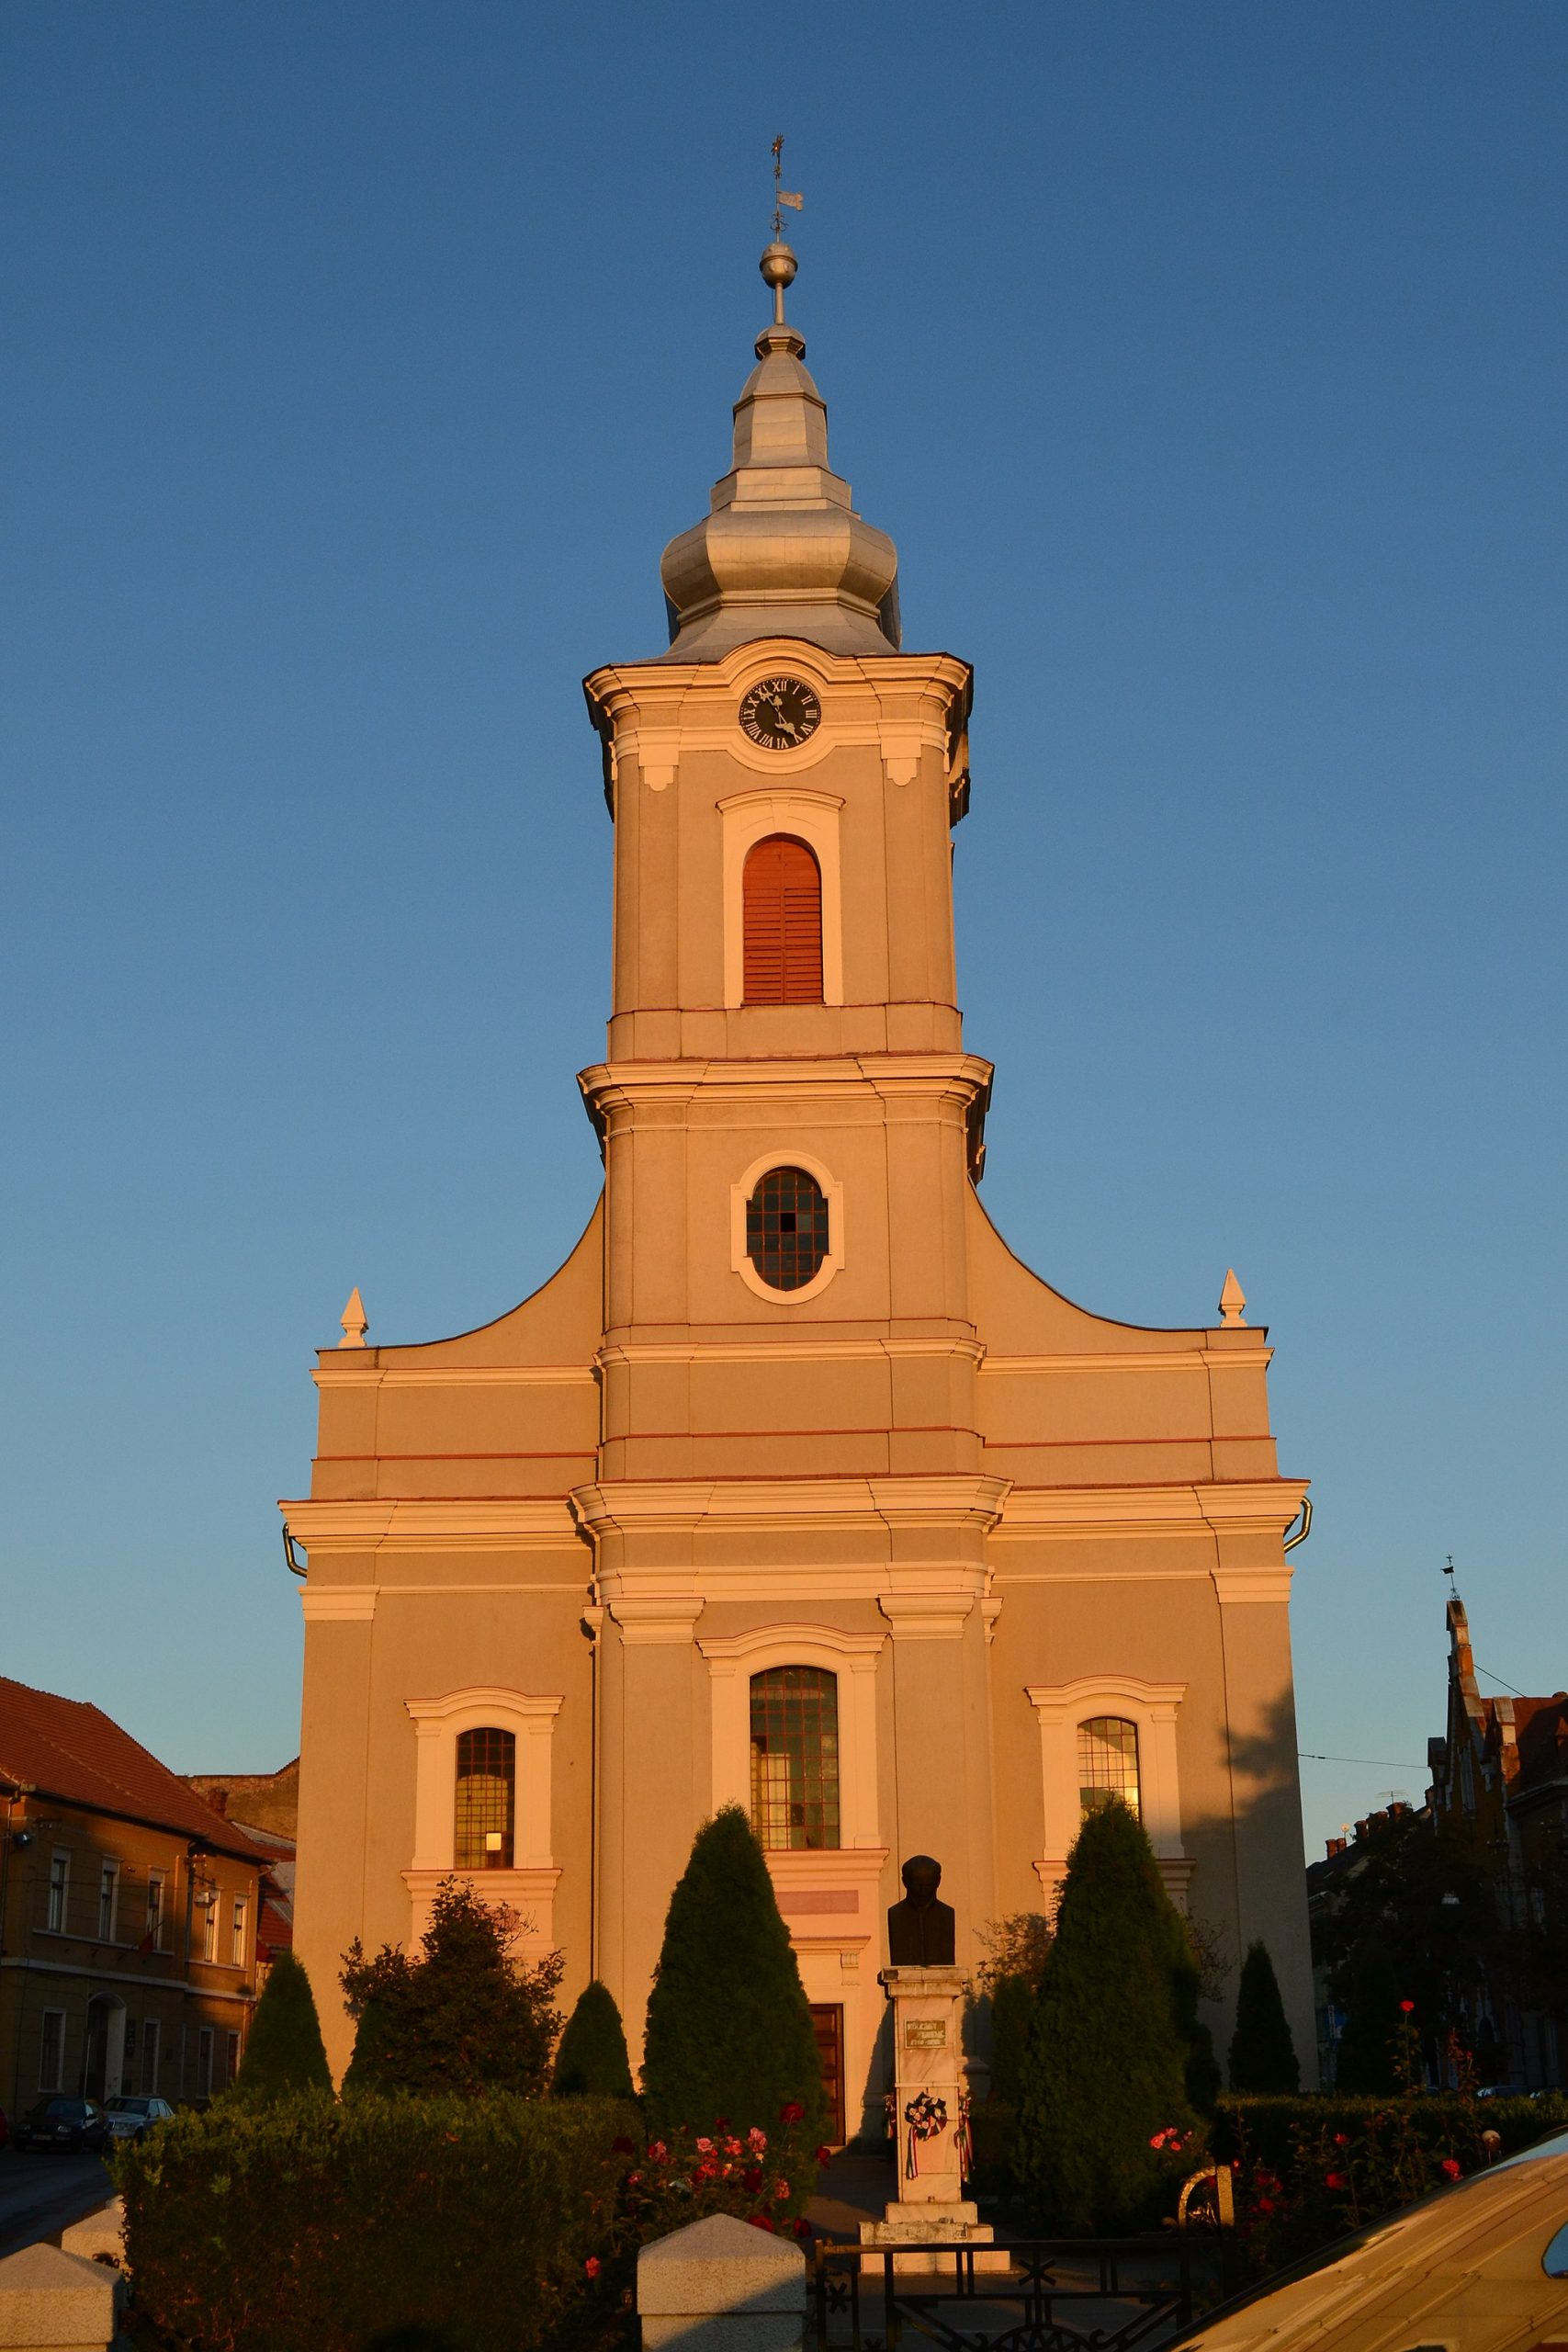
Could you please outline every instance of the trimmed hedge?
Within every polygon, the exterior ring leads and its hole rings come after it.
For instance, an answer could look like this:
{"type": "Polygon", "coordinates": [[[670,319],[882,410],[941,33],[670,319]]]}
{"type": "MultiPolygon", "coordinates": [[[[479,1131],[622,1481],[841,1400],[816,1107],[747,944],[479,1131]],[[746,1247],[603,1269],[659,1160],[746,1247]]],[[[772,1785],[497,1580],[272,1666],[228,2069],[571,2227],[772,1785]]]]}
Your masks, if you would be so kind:
{"type": "Polygon", "coordinates": [[[141,2145],[130,2144],[116,2160],[116,2179],[127,2205],[127,2257],[136,2310],[167,2340],[213,2352],[361,2352],[380,2332],[425,2327],[454,2352],[527,2352],[569,2332],[591,2292],[586,2263],[604,2250],[638,2119],[626,2104],[604,2099],[531,2100],[510,2095],[387,2098],[366,2095],[341,2105],[327,2095],[302,2092],[261,2108],[224,2099],[204,2114],[184,2111],[141,2145]]]}
{"type": "Polygon", "coordinates": [[[1295,2178],[1299,2149],[1324,2135],[1343,2132],[1353,2143],[1374,2119],[1398,2116],[1427,2156],[1461,2158],[1467,2172],[1480,2158],[1480,2134],[1495,2131],[1501,2138],[1503,2154],[1512,2154],[1555,2130],[1568,2128],[1568,2093],[1542,2098],[1476,2098],[1445,2095],[1385,2098],[1333,2094],[1248,2097],[1227,2093],[1220,2098],[1209,2136],[1213,2154],[1220,2160],[1264,2165],[1288,2183],[1295,2178]]]}

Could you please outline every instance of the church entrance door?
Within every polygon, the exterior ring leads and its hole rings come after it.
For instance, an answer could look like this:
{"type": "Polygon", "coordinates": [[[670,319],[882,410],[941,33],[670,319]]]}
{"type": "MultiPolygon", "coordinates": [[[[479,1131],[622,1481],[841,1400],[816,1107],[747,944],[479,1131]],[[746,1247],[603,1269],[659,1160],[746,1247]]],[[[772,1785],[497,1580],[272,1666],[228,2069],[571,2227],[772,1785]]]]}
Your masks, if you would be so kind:
{"type": "Polygon", "coordinates": [[[843,2009],[841,2004],[812,2005],[810,2012],[829,2107],[830,2135],[834,2144],[841,2145],[845,2140],[843,2064],[843,2009]]]}

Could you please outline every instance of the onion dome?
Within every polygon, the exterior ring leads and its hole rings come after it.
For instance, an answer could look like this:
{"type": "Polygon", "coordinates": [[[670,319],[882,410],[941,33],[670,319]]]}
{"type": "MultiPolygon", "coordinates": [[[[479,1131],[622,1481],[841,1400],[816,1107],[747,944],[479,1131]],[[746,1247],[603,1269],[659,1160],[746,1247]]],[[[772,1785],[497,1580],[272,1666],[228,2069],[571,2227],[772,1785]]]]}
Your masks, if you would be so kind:
{"type": "Polygon", "coordinates": [[[735,408],[732,469],[713,486],[710,514],[668,545],[660,564],[671,629],[671,659],[716,660],[737,646],[762,637],[793,636],[841,654],[888,655],[900,646],[894,542],[854,514],[850,485],[829,469],[826,407],[804,362],[805,341],[784,320],[784,291],[796,275],[795,255],[776,240],[761,255],[761,272],[774,292],[775,318],[754,345],[758,361],[735,408]]]}

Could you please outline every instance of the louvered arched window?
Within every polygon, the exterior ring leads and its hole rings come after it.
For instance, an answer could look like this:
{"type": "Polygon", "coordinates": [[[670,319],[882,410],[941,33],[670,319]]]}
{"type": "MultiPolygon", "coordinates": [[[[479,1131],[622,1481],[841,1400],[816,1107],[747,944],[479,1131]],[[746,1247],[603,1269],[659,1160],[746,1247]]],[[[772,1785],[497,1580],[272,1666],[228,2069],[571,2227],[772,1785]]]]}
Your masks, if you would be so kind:
{"type": "Polygon", "coordinates": [[[744,1001],[748,1004],[822,1002],[821,878],[817,858],[804,842],[783,834],[768,836],[755,844],[747,856],[743,874],[744,1001]]]}

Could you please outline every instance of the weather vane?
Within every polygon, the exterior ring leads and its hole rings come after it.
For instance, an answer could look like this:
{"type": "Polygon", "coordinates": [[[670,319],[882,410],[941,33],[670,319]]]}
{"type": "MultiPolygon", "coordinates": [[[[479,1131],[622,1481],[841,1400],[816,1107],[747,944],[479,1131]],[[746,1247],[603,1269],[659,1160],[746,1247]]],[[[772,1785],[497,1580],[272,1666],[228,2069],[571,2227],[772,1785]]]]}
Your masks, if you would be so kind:
{"type": "Polygon", "coordinates": [[[772,146],[774,205],[773,218],[773,235],[776,242],[782,237],[783,208],[787,207],[798,212],[804,208],[803,193],[786,191],[782,188],[782,152],[784,141],[783,133],[774,137],[772,146]]]}

